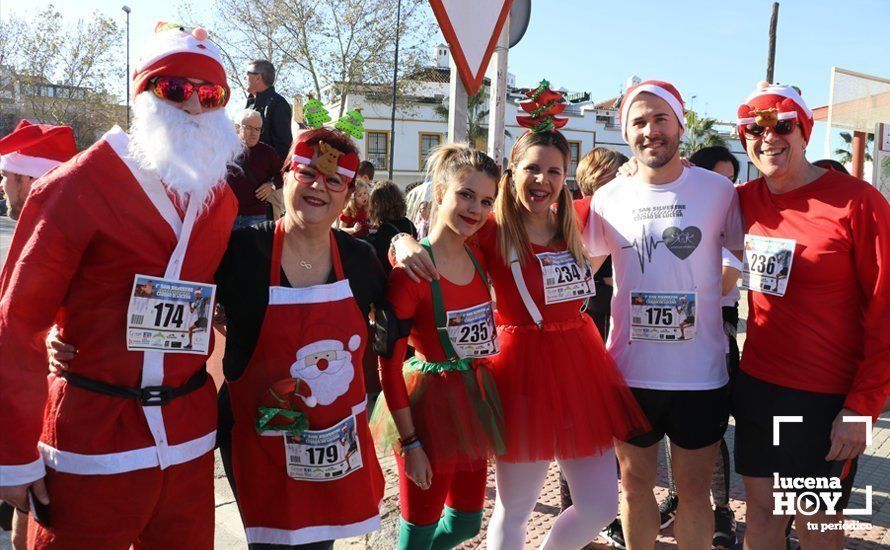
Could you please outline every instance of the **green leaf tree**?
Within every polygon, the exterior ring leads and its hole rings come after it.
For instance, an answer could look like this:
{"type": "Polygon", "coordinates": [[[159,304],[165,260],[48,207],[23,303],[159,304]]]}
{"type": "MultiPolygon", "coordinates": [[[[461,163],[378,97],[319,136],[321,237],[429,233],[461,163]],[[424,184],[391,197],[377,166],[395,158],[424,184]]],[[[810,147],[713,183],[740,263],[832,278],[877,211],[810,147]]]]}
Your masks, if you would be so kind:
{"type": "Polygon", "coordinates": [[[695,111],[687,111],[685,116],[686,122],[686,131],[680,147],[681,155],[687,158],[700,149],[713,146],[720,146],[727,147],[727,142],[725,137],[720,134],[716,128],[716,119],[708,117],[700,117],[695,111]]]}
{"type": "MultiPolygon", "coordinates": [[[[844,143],[843,147],[834,150],[834,154],[839,162],[842,164],[852,164],[852,149],[853,135],[848,132],[840,132],[840,136],[844,143]]],[[[865,161],[870,162],[873,160],[870,152],[873,146],[874,137],[874,133],[867,133],[867,143],[865,153],[865,161]]]]}

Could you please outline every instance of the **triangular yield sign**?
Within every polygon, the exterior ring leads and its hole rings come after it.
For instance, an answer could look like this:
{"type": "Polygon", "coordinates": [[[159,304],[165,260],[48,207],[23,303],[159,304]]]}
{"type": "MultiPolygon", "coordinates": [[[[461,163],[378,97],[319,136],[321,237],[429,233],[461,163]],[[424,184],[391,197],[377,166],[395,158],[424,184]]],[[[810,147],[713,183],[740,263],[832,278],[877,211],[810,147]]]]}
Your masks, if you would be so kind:
{"type": "Polygon", "coordinates": [[[511,7],[513,0],[430,0],[431,6],[442,31],[450,47],[450,51],[468,95],[476,95],[481,88],[486,70],[511,7]]]}

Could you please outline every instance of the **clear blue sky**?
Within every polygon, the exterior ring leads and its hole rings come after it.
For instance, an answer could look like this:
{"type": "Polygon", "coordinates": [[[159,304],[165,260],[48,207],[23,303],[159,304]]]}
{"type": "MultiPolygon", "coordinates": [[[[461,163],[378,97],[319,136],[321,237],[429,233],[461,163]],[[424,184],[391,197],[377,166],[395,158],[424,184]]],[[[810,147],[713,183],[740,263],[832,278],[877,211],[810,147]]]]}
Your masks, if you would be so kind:
{"type": "MultiPolygon", "coordinates": [[[[676,83],[690,107],[695,94],[694,109],[722,120],[734,119],[738,104],[765,75],[768,44],[768,29],[772,0],[746,0],[738,3],[724,0],[636,0],[632,2],[608,2],[597,0],[533,0],[531,24],[522,42],[510,51],[509,68],[520,84],[531,84],[546,76],[554,85],[577,91],[591,91],[597,100],[616,96],[629,75],[669,80],[676,83]]],[[[784,0],[780,2],[775,80],[798,85],[811,108],[825,105],[829,97],[829,78],[832,65],[890,78],[890,0],[784,0]]],[[[131,8],[131,57],[135,59],[140,41],[150,33],[157,20],[175,20],[183,0],[59,0],[55,5],[70,20],[86,17],[95,10],[125,19],[120,7],[126,2],[131,8]]],[[[0,15],[25,15],[50,3],[45,0],[1,0],[0,15]]],[[[817,124],[810,147],[810,158],[821,158],[825,133],[823,124],[817,124]]],[[[185,1],[199,13],[210,11],[211,0],[185,1]]]]}

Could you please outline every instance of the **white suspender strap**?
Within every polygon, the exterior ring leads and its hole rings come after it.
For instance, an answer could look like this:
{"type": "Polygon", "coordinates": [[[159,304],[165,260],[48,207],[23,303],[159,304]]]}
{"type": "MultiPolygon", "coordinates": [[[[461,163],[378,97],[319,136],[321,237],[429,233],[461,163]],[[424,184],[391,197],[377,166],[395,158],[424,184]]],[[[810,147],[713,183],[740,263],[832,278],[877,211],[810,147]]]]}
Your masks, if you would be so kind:
{"type": "Polygon", "coordinates": [[[510,267],[517,289],[524,304],[534,323],[540,328],[543,322],[542,316],[537,306],[531,296],[524,279],[516,249],[511,247],[509,257],[510,267]]]}

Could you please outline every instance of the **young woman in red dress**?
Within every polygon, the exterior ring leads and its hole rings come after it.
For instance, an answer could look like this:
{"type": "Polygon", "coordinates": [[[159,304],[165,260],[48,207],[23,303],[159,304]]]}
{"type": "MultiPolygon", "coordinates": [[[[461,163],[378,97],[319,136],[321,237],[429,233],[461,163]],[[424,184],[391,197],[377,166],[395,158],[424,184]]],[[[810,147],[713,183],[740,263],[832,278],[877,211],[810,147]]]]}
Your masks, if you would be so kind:
{"type": "MultiPolygon", "coordinates": [[[[497,298],[500,353],[492,358],[492,366],[504,412],[506,453],[497,459],[497,500],[486,538],[490,549],[517,548],[524,544],[528,519],[539,496],[551,460],[556,459],[566,477],[575,503],[559,515],[541,548],[583,548],[598,532],[615,517],[618,500],[613,437],[625,438],[648,429],[646,420],[607,351],[590,318],[582,312],[584,300],[592,294],[594,285],[566,182],[570,151],[565,137],[557,131],[566,121],[556,117],[564,107],[563,97],[543,83],[520,105],[531,115],[519,117],[519,122],[532,130],[519,138],[512,149],[509,168],[501,179],[494,215],[475,236],[486,259],[497,298]]],[[[438,276],[422,247],[405,236],[395,241],[396,257],[410,275],[438,276]]]]}

